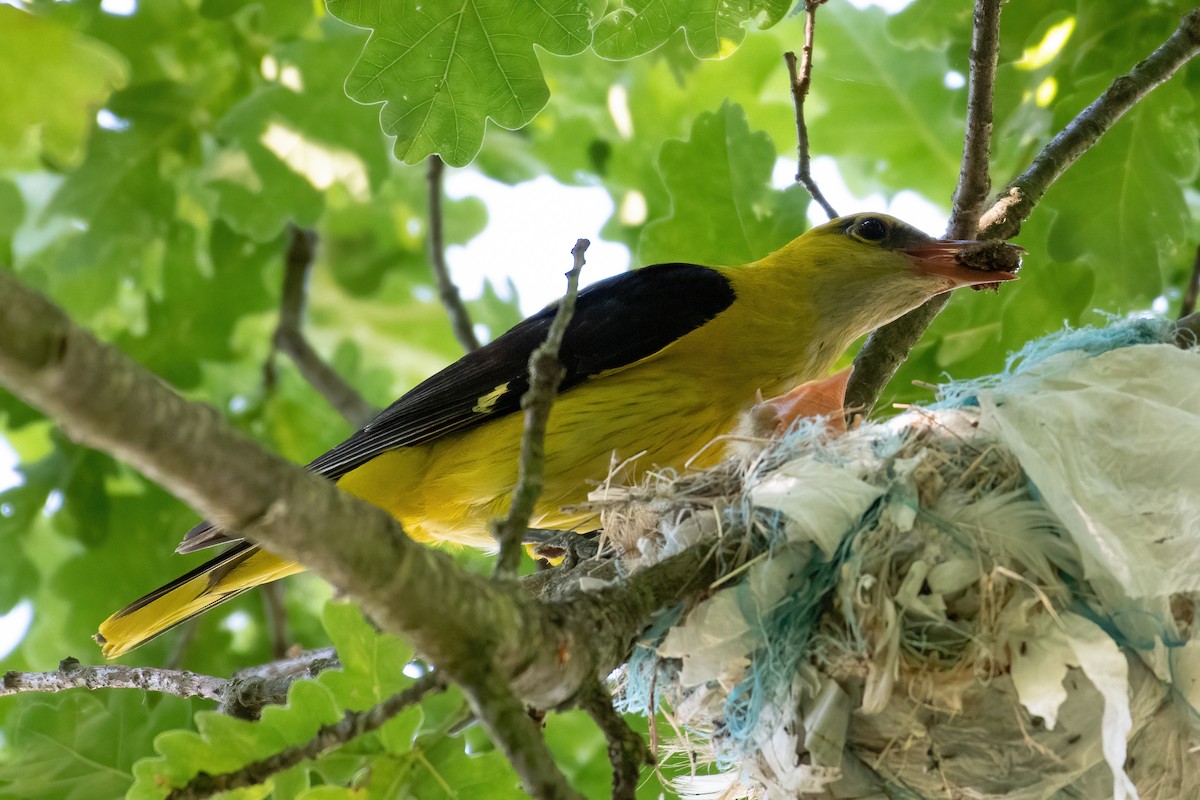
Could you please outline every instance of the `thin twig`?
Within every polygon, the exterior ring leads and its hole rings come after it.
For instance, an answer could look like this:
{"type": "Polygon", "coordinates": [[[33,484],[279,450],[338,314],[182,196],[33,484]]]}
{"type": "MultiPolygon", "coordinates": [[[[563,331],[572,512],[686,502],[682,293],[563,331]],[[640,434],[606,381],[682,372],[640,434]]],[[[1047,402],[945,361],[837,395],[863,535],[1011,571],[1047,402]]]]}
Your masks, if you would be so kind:
{"type": "Polygon", "coordinates": [[[972,239],[976,234],[990,187],[989,161],[994,112],[994,94],[999,45],[1000,16],[1002,0],[982,0],[975,5],[963,155],[958,182],[953,197],[951,215],[946,234],[948,239],[972,239]]]}
{"type": "Polygon", "coordinates": [[[640,771],[643,766],[652,765],[654,760],[645,740],[630,727],[625,720],[614,708],[611,695],[605,686],[598,680],[590,687],[584,687],[580,694],[579,705],[593,719],[604,734],[608,745],[608,753],[613,769],[613,800],[635,800],[640,771]]]}
{"type": "Polygon", "coordinates": [[[795,179],[806,188],[815,202],[819,204],[830,219],[837,217],[837,213],[824,196],[811,174],[810,151],[808,133],[804,115],[804,104],[811,85],[812,58],[815,29],[815,14],[817,8],[827,0],[807,0],[805,4],[806,12],[805,37],[798,69],[796,55],[790,51],[783,54],[788,69],[794,104],[797,131],[798,167],[795,179]]]}
{"type": "Polygon", "coordinates": [[[180,625],[169,655],[163,663],[163,667],[170,670],[179,670],[185,662],[188,652],[198,633],[198,618],[193,617],[180,625]]]}
{"type": "Polygon", "coordinates": [[[428,241],[430,261],[438,287],[439,297],[449,316],[455,336],[465,351],[469,352],[479,348],[480,344],[475,334],[468,310],[463,302],[458,288],[451,279],[445,256],[443,212],[442,207],[442,178],[445,164],[437,154],[429,156],[427,173],[429,214],[428,227],[428,241]]]}
{"type": "Polygon", "coordinates": [[[199,800],[218,793],[262,784],[271,776],[307,760],[313,760],[345,744],[355,738],[375,730],[404,710],[420,701],[425,694],[445,688],[444,680],[437,672],[427,674],[402,691],[366,710],[347,713],[339,722],[321,727],[313,738],[302,744],[287,748],[269,757],[251,763],[237,770],[216,775],[201,773],[167,795],[167,800],[199,800]]]}
{"type": "Polygon", "coordinates": [[[267,679],[304,674],[313,675],[327,669],[336,668],[339,664],[337,654],[333,647],[324,647],[304,651],[293,657],[281,659],[241,669],[234,673],[233,678],[240,679],[255,677],[267,679]]]}
{"type": "Polygon", "coordinates": [[[286,656],[290,640],[287,612],[283,596],[283,585],[277,582],[272,582],[261,587],[262,594],[270,636],[272,659],[282,659],[286,656]]]}
{"type": "Polygon", "coordinates": [[[1196,309],[1198,297],[1200,297],[1200,246],[1198,246],[1191,274],[1182,299],[1178,319],[1182,319],[1194,313],[1196,309]]]}
{"type": "Polygon", "coordinates": [[[86,666],[73,658],[67,658],[60,662],[58,670],[53,672],[6,672],[0,680],[0,696],[29,692],[53,693],[76,688],[98,689],[103,688],[130,688],[173,695],[181,698],[196,697],[220,701],[229,681],[225,679],[184,671],[144,667],[132,667],[116,665],[86,666]]]}
{"type": "Polygon", "coordinates": [[[529,388],[521,400],[524,416],[524,430],[522,438],[517,481],[508,515],[504,520],[493,523],[493,532],[501,544],[495,570],[496,576],[515,577],[520,559],[521,545],[535,506],[543,488],[544,438],[552,404],[563,375],[563,369],[558,357],[564,335],[573,314],[578,290],[580,272],[585,262],[584,256],[590,244],[587,239],[579,239],[571,250],[575,262],[567,275],[568,285],[544,342],[535,349],[529,360],[529,388]]]}
{"type": "Polygon", "coordinates": [[[583,800],[582,796],[573,789],[553,759],[539,725],[509,688],[486,669],[480,669],[477,674],[464,682],[464,687],[476,715],[483,724],[495,744],[503,751],[521,780],[526,793],[536,800],[583,800]]]}
{"type": "MultiPolygon", "coordinates": [[[[294,363],[302,376],[312,386],[354,427],[359,427],[372,419],[378,411],[368,403],[331,368],[326,364],[308,342],[302,330],[307,293],[307,286],[315,252],[316,234],[293,225],[290,229],[289,244],[286,256],[279,322],[273,337],[274,348],[287,354],[294,363]]],[[[264,380],[269,388],[274,384],[274,351],[264,366],[264,380]]]]}
{"type": "Polygon", "coordinates": [[[1046,145],[1027,169],[1007,186],[981,220],[982,235],[986,238],[1008,239],[1017,234],[1021,225],[1049,187],[1108,131],[1127,111],[1169,78],[1200,51],[1200,9],[1194,9],[1184,16],[1178,29],[1158,48],[1124,75],[1113,81],[1103,94],[1082,111],[1046,145]]]}
{"type": "MultiPolygon", "coordinates": [[[[993,102],[1002,0],[976,0],[969,71],[968,103],[962,164],[948,233],[950,238],[965,239],[974,235],[989,186],[988,163],[993,114],[993,102]]],[[[936,315],[944,308],[949,299],[949,293],[936,296],[918,308],[872,333],[854,361],[854,367],[846,392],[846,407],[862,409],[863,416],[869,415],[882,391],[936,315]]]]}

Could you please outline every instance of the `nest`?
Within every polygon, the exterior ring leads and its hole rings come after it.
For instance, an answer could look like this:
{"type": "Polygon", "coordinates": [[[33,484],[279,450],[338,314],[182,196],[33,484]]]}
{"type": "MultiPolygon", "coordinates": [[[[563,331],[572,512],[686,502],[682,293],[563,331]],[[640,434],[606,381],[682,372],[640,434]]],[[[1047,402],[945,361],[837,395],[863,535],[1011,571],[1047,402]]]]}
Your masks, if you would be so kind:
{"type": "Polygon", "coordinates": [[[625,569],[634,571],[695,543],[720,543],[725,575],[703,601],[665,613],[636,650],[620,681],[619,695],[628,709],[665,714],[675,731],[659,754],[687,758],[694,774],[675,786],[683,796],[701,798],[1179,798],[1200,797],[1200,634],[1193,625],[1200,598],[1200,514],[1196,514],[1196,441],[1200,441],[1200,359],[1164,343],[1174,334],[1165,323],[1134,319],[1095,332],[1073,331],[1042,342],[989,381],[947,386],[941,404],[837,436],[809,420],[778,441],[740,443],[738,456],[705,473],[657,475],[638,487],[608,487],[593,498],[625,569]],[[1161,370],[1184,397],[1165,418],[1149,376],[1161,370]],[[1097,415],[1121,415],[1111,431],[1102,431],[1097,415]],[[1150,449],[1149,462],[1129,449],[1150,449]]]}

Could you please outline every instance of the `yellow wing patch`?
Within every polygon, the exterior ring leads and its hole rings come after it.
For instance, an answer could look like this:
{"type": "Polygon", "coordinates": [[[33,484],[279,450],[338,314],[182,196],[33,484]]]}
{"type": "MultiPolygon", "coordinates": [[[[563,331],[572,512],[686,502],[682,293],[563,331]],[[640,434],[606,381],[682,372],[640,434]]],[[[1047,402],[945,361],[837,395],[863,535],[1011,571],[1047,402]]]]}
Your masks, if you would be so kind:
{"type": "Polygon", "coordinates": [[[505,382],[486,394],[478,398],[471,412],[482,414],[488,414],[492,412],[500,398],[508,392],[510,382],[505,382]]]}

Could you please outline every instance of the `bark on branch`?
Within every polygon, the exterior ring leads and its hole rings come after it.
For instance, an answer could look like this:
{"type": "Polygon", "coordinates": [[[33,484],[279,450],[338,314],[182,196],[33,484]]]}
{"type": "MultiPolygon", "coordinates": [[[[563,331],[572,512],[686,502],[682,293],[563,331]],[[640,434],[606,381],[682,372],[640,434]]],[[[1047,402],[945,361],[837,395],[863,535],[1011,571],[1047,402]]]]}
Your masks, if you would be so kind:
{"type": "Polygon", "coordinates": [[[285,703],[288,690],[295,680],[315,676],[325,669],[337,667],[338,661],[331,647],[305,652],[294,658],[276,661],[244,670],[227,679],[180,670],[116,665],[87,666],[70,657],[61,661],[58,670],[49,672],[28,672],[8,671],[0,680],[0,696],[31,692],[53,693],[76,688],[99,689],[136,689],[186,698],[200,697],[218,702],[222,712],[245,719],[257,719],[265,706],[285,703]]]}
{"type": "Polygon", "coordinates": [[[143,667],[113,666],[85,666],[72,657],[60,662],[58,670],[49,672],[6,672],[0,680],[0,696],[29,692],[52,693],[78,688],[129,688],[172,695],[183,698],[198,697],[221,702],[228,683],[226,679],[184,671],[143,667]]]}

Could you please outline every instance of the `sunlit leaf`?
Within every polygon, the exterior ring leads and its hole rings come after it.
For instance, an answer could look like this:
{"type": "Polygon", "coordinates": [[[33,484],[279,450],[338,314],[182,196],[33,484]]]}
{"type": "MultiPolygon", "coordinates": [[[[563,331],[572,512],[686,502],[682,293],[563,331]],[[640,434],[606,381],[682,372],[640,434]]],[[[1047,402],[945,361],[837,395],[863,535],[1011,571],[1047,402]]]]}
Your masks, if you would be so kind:
{"type": "Polygon", "coordinates": [[[121,797],[132,782],[131,768],[134,760],[150,752],[151,739],[162,730],[187,725],[191,703],[174,698],[152,701],[146,710],[146,699],[131,691],[115,691],[102,694],[79,692],[43,698],[28,696],[19,699],[5,729],[6,752],[0,760],[0,797],[28,800],[88,800],[121,797]],[[127,724],[132,717],[141,719],[137,727],[127,724]]]}
{"type": "Polygon", "coordinates": [[[699,116],[687,142],[674,141],[664,144],[660,165],[673,205],[671,217],[646,225],[639,246],[639,255],[646,263],[674,261],[719,264],[742,264],[760,257],[798,235],[804,228],[805,198],[795,189],[780,193],[769,186],[775,159],[775,146],[764,132],[751,132],[741,107],[727,103],[719,111],[699,116]]]}
{"type": "Polygon", "coordinates": [[[715,58],[728,56],[741,44],[746,35],[746,25],[752,21],[760,28],[767,28],[778,22],[791,6],[787,0],[709,0],[699,3],[682,0],[630,0],[609,14],[597,25],[593,45],[596,52],[605,58],[626,59],[645,54],[661,46],[676,31],[682,29],[692,53],[701,58],[715,58]]]}
{"type": "Polygon", "coordinates": [[[77,164],[88,135],[93,127],[96,113],[110,94],[128,80],[127,65],[119,52],[101,42],[9,5],[0,5],[0,51],[5,55],[0,61],[0,166],[20,147],[34,145],[27,156],[36,156],[39,149],[49,158],[64,165],[77,164]]]}
{"type": "Polygon", "coordinates": [[[533,46],[564,55],[578,53],[589,44],[592,10],[576,0],[561,0],[515,7],[503,0],[408,0],[392,5],[379,0],[330,0],[330,11],[350,24],[371,28],[375,31],[345,84],[351,97],[365,104],[383,103],[381,121],[384,131],[397,137],[395,155],[412,164],[436,152],[449,164],[461,166],[471,160],[482,145],[485,119],[510,129],[525,125],[546,104],[549,95],[533,46]]]}

